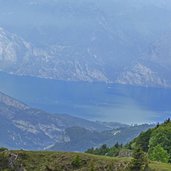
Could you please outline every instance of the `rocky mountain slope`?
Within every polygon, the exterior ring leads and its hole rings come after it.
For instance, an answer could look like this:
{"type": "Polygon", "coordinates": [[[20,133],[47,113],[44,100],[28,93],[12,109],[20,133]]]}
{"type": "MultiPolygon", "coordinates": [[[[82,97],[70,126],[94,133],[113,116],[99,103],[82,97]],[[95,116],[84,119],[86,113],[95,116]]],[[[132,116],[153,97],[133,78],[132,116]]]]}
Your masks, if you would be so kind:
{"type": "Polygon", "coordinates": [[[22,75],[29,75],[39,77],[63,80],[100,81],[126,84],[150,87],[171,87],[170,67],[171,65],[170,54],[170,41],[171,43],[170,32],[171,4],[169,0],[142,0],[134,1],[115,0],[101,1],[96,0],[80,1],[69,0],[48,1],[44,0],[26,1],[16,0],[14,4],[10,0],[4,1],[1,0],[0,15],[0,26],[5,29],[0,29],[0,69],[7,72],[22,75]]]}
{"type": "MultiPolygon", "coordinates": [[[[107,141],[114,142],[121,140],[115,136],[114,137],[113,131],[108,130],[123,128],[125,127],[130,128],[126,125],[115,123],[105,123],[88,121],[83,119],[78,118],[67,115],[54,114],[50,114],[40,110],[34,109],[0,92],[0,138],[1,136],[0,146],[3,146],[14,149],[32,149],[36,150],[53,148],[54,150],[83,151],[93,146],[97,146],[107,141]],[[56,147],[58,148],[52,147],[56,144],[60,144],[61,145],[56,147]],[[68,148],[67,144],[73,144],[68,148]]],[[[148,125],[142,129],[140,125],[139,129],[135,128],[135,133],[133,134],[133,138],[138,135],[142,131],[152,126],[148,125]]],[[[127,137],[130,135],[125,135],[125,139],[121,142],[128,142],[127,137]]]]}

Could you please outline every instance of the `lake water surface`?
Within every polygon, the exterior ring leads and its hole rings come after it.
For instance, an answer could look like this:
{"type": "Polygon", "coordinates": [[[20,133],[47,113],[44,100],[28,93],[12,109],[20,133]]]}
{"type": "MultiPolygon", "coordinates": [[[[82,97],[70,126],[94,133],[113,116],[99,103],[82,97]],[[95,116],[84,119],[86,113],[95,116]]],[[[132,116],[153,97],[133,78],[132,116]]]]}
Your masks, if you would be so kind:
{"type": "Polygon", "coordinates": [[[65,113],[76,116],[92,120],[111,121],[115,121],[127,123],[159,122],[164,120],[171,115],[171,89],[155,88],[146,88],[133,86],[129,86],[116,84],[94,83],[80,82],[72,82],[52,80],[46,79],[36,78],[25,76],[19,76],[11,75],[1,72],[0,73],[0,91],[1,91],[33,107],[42,109],[52,113],[65,113]]]}

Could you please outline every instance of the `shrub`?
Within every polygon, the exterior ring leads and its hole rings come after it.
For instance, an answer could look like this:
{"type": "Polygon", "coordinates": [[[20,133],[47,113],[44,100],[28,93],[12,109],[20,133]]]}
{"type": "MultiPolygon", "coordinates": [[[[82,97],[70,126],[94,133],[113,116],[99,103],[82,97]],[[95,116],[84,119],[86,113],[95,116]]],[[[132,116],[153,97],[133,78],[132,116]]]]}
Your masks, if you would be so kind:
{"type": "Polygon", "coordinates": [[[72,162],[72,166],[75,168],[79,168],[81,165],[81,160],[79,155],[77,155],[73,160],[72,162]]]}

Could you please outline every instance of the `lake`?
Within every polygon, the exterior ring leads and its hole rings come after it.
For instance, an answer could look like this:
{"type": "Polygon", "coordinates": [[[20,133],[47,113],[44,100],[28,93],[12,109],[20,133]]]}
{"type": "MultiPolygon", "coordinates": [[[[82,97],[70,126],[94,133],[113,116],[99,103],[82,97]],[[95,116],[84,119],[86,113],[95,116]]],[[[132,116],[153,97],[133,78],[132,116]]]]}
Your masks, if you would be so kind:
{"type": "Polygon", "coordinates": [[[0,91],[1,91],[33,107],[37,108],[53,113],[65,113],[76,116],[91,120],[110,121],[126,123],[132,124],[136,123],[153,122],[160,122],[164,120],[171,115],[171,89],[157,88],[149,88],[132,86],[116,84],[96,83],[80,82],[74,82],[53,80],[47,79],[37,78],[26,76],[18,76],[7,74],[3,72],[0,72],[0,91]]]}

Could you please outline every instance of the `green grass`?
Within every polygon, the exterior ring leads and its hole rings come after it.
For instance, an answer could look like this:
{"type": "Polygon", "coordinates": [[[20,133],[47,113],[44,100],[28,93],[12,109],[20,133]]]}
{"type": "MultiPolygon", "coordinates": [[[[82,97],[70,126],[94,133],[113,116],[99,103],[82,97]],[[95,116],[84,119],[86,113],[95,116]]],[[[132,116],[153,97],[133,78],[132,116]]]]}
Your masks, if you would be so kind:
{"type": "Polygon", "coordinates": [[[171,164],[162,163],[158,162],[150,162],[150,164],[149,165],[152,170],[157,171],[171,171],[171,164]]]}
{"type": "MultiPolygon", "coordinates": [[[[0,153],[0,159],[1,167],[4,161],[4,165],[2,170],[1,168],[0,170],[7,171],[12,171],[8,167],[8,163],[6,159],[8,159],[10,153],[20,154],[16,162],[15,163],[15,168],[20,167],[18,166],[22,164],[26,170],[27,171],[116,171],[129,171],[128,167],[131,160],[130,158],[118,158],[102,156],[97,156],[89,154],[79,153],[72,153],[56,152],[36,151],[38,152],[32,151],[11,151],[3,153],[0,153]]],[[[150,165],[151,170],[160,171],[171,171],[171,165],[167,164],[159,163],[155,162],[151,162],[150,165]]]]}

